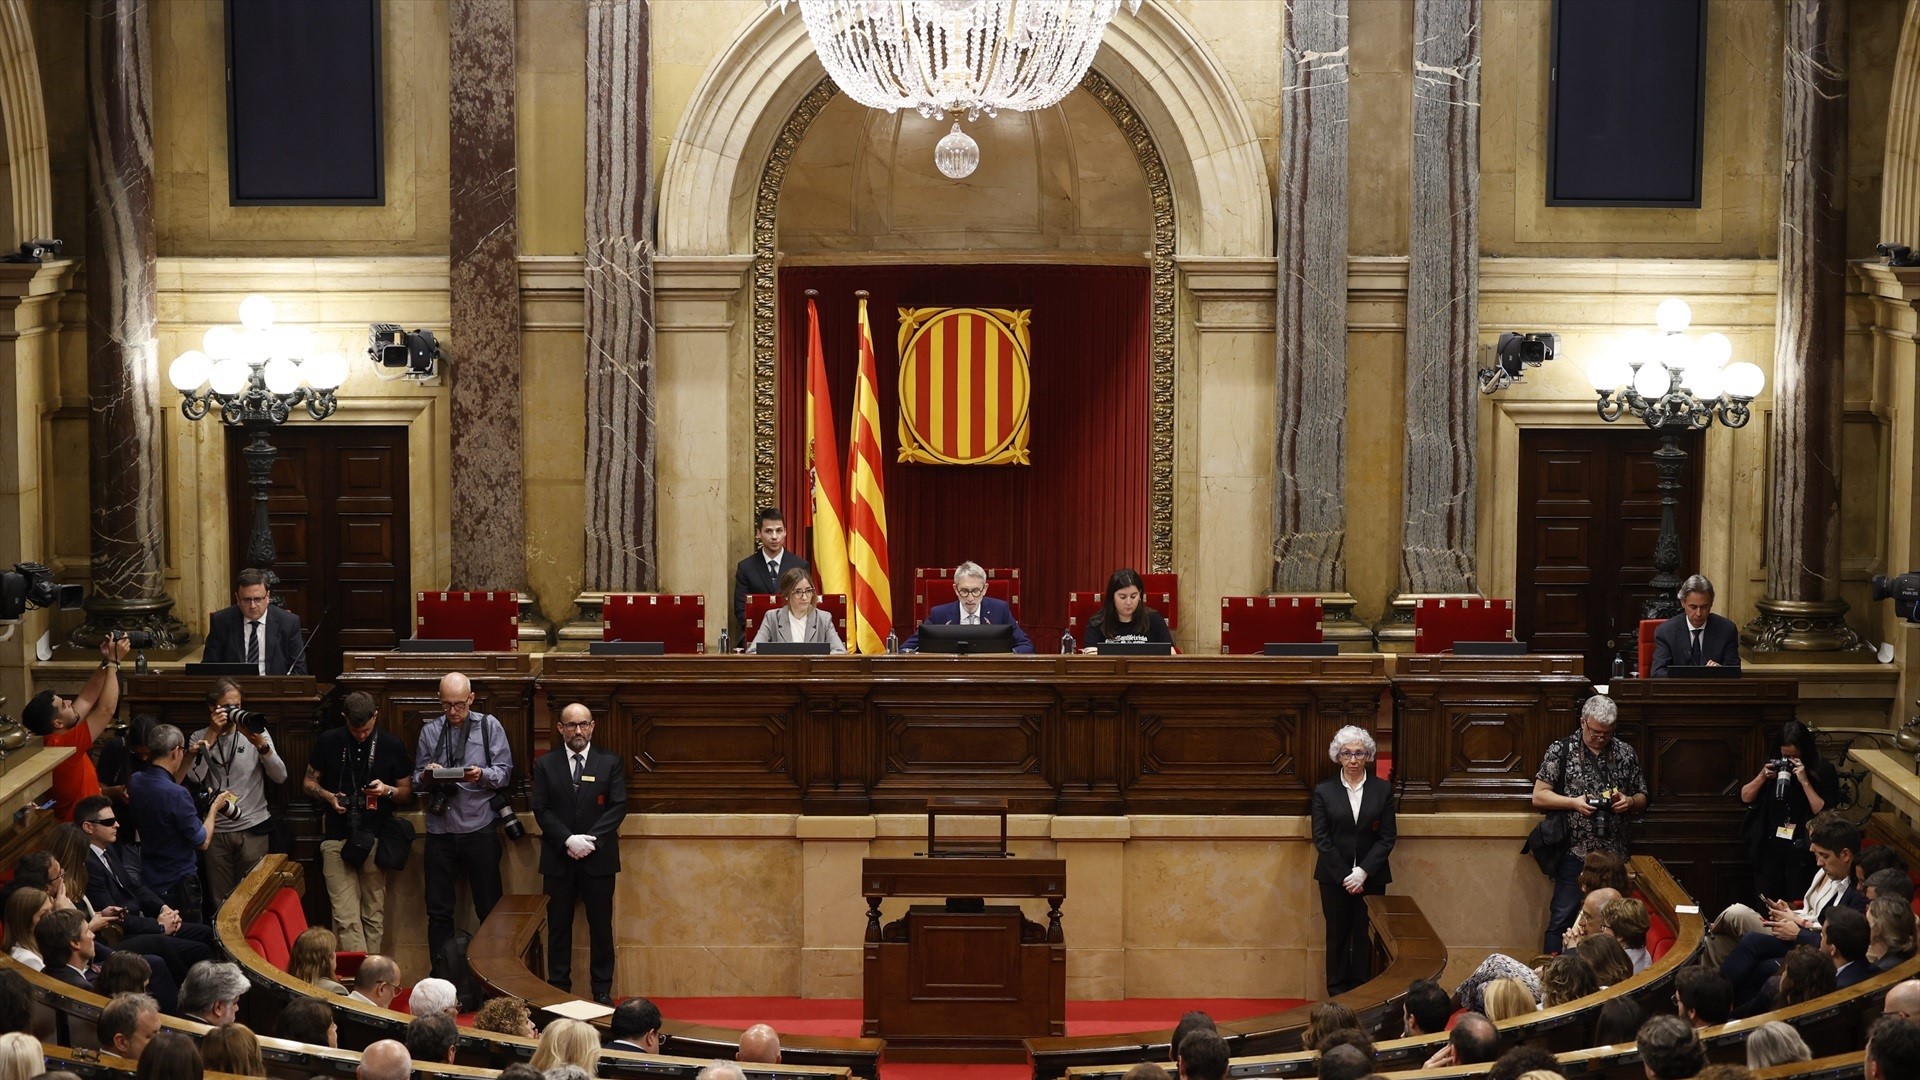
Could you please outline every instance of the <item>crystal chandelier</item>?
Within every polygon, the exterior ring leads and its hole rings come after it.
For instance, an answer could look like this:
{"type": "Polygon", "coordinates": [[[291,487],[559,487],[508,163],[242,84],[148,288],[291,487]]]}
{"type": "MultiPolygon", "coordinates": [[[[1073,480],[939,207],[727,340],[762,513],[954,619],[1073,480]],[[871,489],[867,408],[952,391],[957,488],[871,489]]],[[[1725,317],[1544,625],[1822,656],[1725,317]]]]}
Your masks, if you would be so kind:
{"type": "MultiPolygon", "coordinates": [[[[1034,111],[1054,106],[1082,80],[1098,48],[1104,28],[1124,3],[1136,14],[1142,0],[798,0],[803,19],[822,63],[840,89],[862,105],[894,112],[908,107],[933,120],[964,114],[969,122],[1001,111],[1034,111]]],[[[943,141],[942,172],[957,178],[971,172],[978,156],[977,145],[956,126],[943,141]],[[965,172],[953,172],[964,161],[965,172]]],[[[768,0],[783,10],[789,0],[768,0]]]]}

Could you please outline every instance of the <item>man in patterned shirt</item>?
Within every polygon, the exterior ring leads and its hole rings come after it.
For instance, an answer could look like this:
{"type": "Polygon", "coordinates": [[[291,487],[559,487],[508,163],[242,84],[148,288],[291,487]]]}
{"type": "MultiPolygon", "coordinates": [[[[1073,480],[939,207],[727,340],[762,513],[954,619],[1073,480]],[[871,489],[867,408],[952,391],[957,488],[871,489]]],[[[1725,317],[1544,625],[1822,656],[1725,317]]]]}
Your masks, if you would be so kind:
{"type": "Polygon", "coordinates": [[[1613,738],[1618,708],[1607,696],[1595,695],[1582,706],[1580,732],[1549,745],[1534,781],[1532,806],[1543,811],[1569,811],[1571,842],[1557,869],[1544,948],[1550,953],[1560,952],[1564,932],[1572,926],[1582,900],[1578,879],[1586,854],[1605,850],[1625,860],[1629,854],[1624,835],[1624,815],[1644,810],[1648,800],[1646,784],[1633,748],[1613,738]]]}

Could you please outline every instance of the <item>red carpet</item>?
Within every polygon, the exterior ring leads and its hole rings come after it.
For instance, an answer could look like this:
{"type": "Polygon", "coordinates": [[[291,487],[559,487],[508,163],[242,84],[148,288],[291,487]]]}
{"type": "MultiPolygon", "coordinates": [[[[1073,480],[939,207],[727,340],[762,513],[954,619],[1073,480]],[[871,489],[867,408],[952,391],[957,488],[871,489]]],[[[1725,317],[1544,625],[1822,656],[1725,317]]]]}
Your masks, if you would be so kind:
{"type": "MultiPolygon", "coordinates": [[[[778,997],[653,999],[665,1016],[675,1020],[737,1028],[765,1022],[781,1032],[846,1037],[858,1035],[862,1003],[856,999],[805,999],[778,997]]],[[[1115,1001],[1068,1001],[1067,1006],[1067,1034],[1078,1036],[1172,1027],[1182,1013],[1196,1008],[1223,1022],[1280,1011],[1302,1004],[1301,999],[1135,999],[1115,1001]]],[[[1032,1075],[1027,1065],[978,1065],[885,1063],[881,1070],[883,1080],[1021,1080],[1032,1075]]]]}

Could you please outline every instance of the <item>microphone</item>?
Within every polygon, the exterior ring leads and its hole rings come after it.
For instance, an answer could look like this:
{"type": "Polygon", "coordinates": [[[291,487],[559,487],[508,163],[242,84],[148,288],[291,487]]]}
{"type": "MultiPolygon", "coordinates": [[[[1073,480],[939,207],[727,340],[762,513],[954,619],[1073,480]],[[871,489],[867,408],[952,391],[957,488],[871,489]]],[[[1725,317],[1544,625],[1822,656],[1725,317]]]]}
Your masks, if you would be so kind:
{"type": "Polygon", "coordinates": [[[289,664],[287,671],[282,674],[291,675],[296,667],[303,663],[306,650],[330,613],[330,605],[323,613],[310,632],[303,638],[297,634],[300,647],[299,652],[289,664]]]}

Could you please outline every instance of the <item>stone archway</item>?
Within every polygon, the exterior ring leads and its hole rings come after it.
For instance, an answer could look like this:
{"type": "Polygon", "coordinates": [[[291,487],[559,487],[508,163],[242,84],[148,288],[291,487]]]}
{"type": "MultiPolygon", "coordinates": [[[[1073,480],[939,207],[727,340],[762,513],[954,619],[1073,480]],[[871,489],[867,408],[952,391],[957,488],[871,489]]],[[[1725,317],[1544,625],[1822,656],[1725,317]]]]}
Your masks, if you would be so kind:
{"type": "Polygon", "coordinates": [[[1888,109],[1881,212],[1881,239],[1920,247],[1920,0],[1909,0],[1901,35],[1888,109]]]}
{"type": "Polygon", "coordinates": [[[4,124],[4,158],[0,158],[0,252],[11,252],[24,240],[50,237],[52,229],[51,182],[44,100],[34,43],[23,0],[0,0],[0,124],[4,124]]]}
{"type": "MultiPolygon", "coordinates": [[[[1179,228],[1178,256],[1270,256],[1273,251],[1272,207],[1266,173],[1250,118],[1226,76],[1191,30],[1160,3],[1148,2],[1137,15],[1120,15],[1110,25],[1092,67],[1139,113],[1165,164],[1179,228]]],[[[798,13],[770,9],[755,18],[708,69],[678,127],[661,180],[658,251],[664,256],[744,255],[752,252],[754,198],[763,170],[793,114],[825,76],[798,13]]]]}

